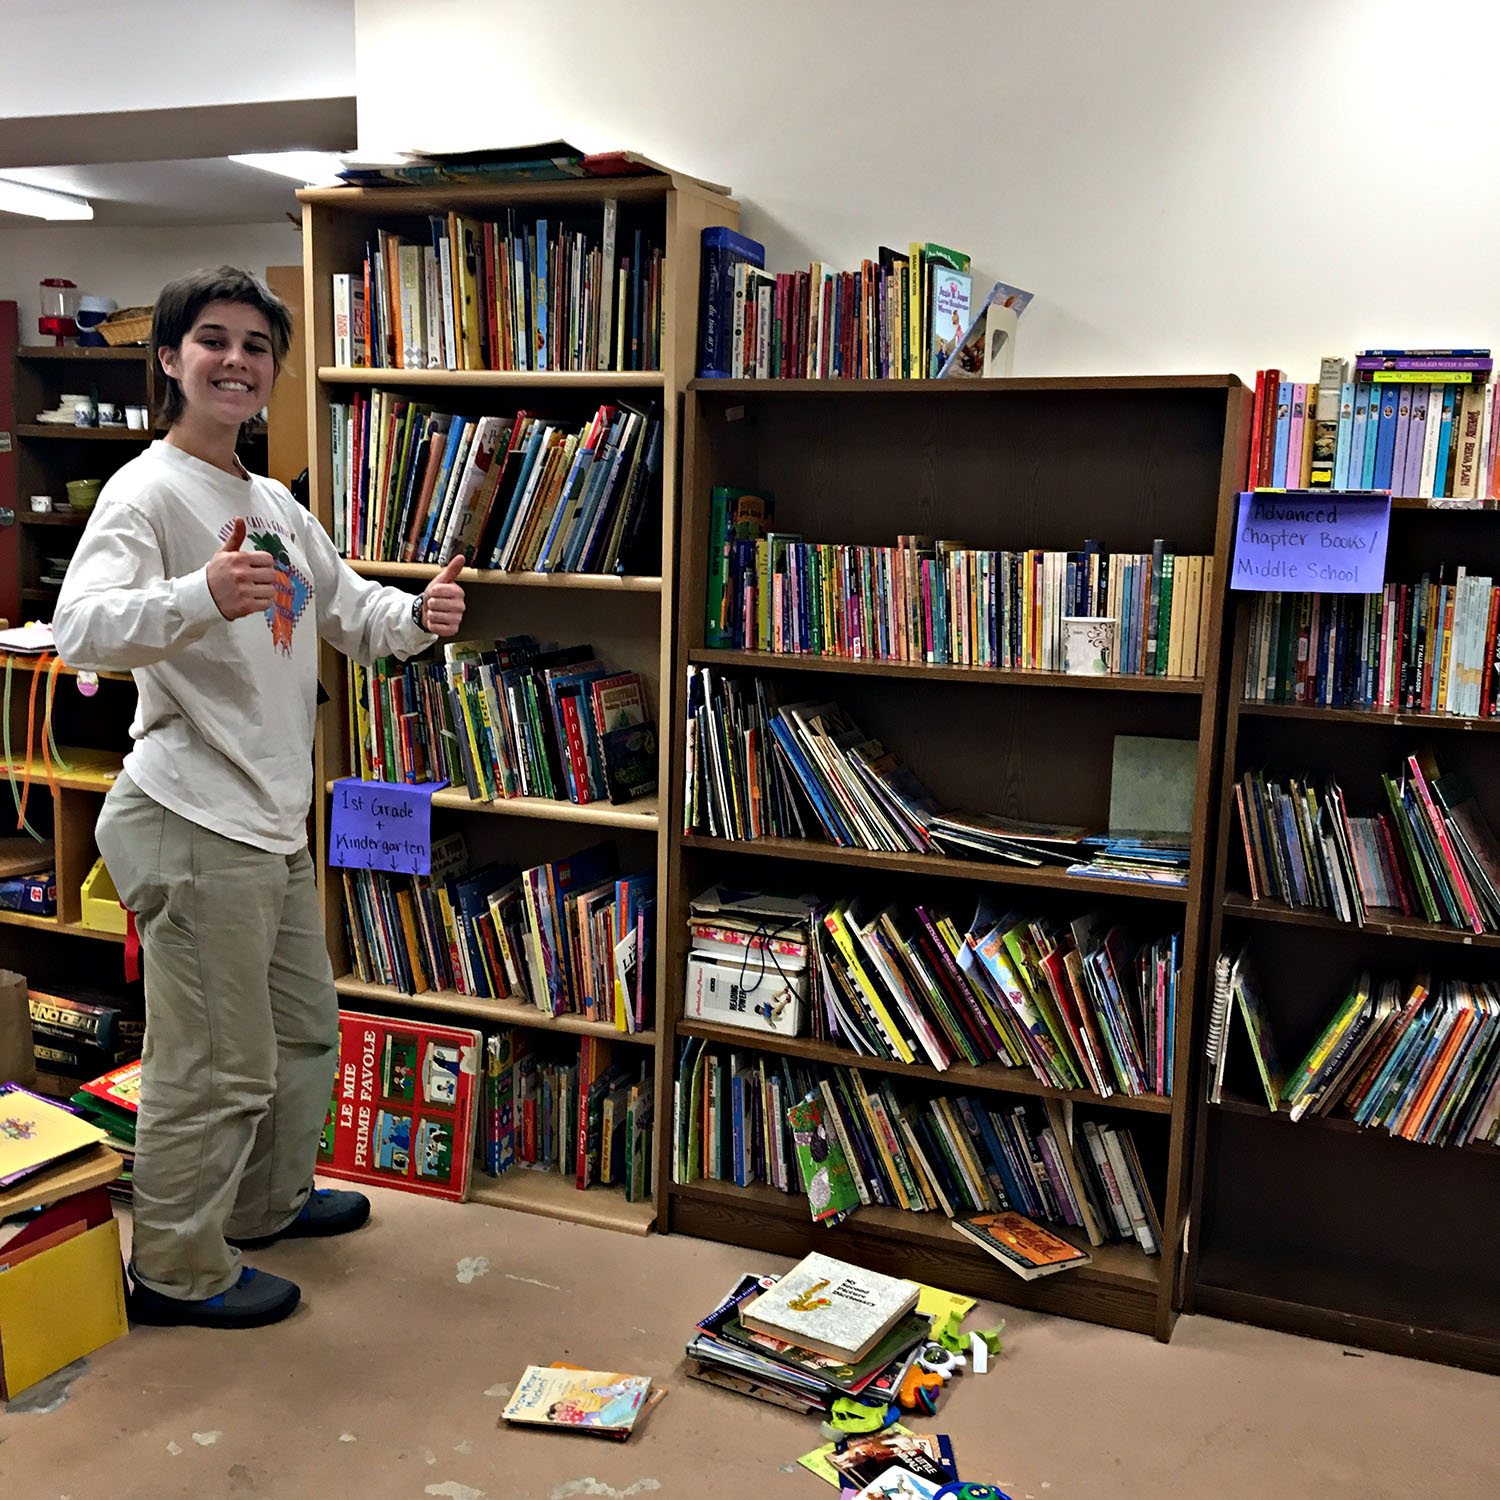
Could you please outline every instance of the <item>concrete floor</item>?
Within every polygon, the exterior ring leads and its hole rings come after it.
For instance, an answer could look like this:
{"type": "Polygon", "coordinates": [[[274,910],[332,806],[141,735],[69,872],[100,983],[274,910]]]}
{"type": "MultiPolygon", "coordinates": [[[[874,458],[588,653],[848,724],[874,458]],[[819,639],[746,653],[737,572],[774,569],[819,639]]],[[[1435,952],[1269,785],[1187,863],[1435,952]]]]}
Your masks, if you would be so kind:
{"type": "MultiPolygon", "coordinates": [[[[793,1462],[819,1442],[815,1421],[689,1381],[679,1370],[687,1329],[755,1259],[745,1251],[680,1237],[637,1239],[474,1205],[453,1206],[382,1191],[371,1226],[347,1240],[285,1243],[253,1259],[302,1283],[304,1304],[287,1324],[240,1334],[144,1328],[93,1356],[53,1410],[28,1414],[0,1408],[0,1495],[9,1500],[213,1500],[219,1496],[306,1499],[570,1500],[573,1495],[822,1499],[834,1492],[793,1462]],[[650,1375],[670,1392],[628,1444],[499,1428],[501,1396],[527,1363],[559,1360],[650,1375]]],[[[1338,1347],[1200,1318],[1181,1321],[1171,1346],[1062,1319],[982,1306],[968,1326],[1009,1318],[1005,1352],[990,1374],[951,1383],[932,1429],[950,1433],[964,1477],[998,1484],[1016,1500],[1384,1500],[1384,1496],[1492,1500],[1500,1493],[1500,1383],[1487,1376],[1372,1354],[1352,1358],[1338,1347]]]]}

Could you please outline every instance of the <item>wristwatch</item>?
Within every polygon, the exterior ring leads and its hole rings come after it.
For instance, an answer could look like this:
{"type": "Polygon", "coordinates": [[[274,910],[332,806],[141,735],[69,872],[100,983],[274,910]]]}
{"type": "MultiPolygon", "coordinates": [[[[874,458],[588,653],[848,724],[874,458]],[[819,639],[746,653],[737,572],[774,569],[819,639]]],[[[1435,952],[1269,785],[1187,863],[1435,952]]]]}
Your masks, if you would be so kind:
{"type": "Polygon", "coordinates": [[[411,613],[412,619],[418,628],[427,631],[424,621],[425,593],[419,593],[413,596],[411,613]]]}

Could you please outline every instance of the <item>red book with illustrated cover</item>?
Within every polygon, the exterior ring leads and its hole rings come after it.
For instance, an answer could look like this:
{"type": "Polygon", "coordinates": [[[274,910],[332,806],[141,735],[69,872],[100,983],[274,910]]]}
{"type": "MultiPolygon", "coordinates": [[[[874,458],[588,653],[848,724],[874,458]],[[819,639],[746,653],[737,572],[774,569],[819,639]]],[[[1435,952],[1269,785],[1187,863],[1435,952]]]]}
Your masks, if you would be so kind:
{"type": "Polygon", "coordinates": [[[339,1069],[318,1155],[318,1174],[461,1201],[466,1198],[472,1161],[482,1045],[479,1031],[341,1011],[339,1015],[339,1069]]]}

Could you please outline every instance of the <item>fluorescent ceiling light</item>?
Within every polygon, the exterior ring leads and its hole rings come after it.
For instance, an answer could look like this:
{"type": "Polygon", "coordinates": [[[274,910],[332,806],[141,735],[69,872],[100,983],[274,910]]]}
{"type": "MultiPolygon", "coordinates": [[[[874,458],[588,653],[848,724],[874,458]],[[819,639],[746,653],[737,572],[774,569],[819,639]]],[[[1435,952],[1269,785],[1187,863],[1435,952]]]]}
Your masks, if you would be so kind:
{"type": "Polygon", "coordinates": [[[266,171],[306,185],[328,184],[335,181],[342,166],[341,157],[335,153],[312,151],[287,151],[274,153],[259,153],[230,155],[229,160],[242,165],[266,171]]]}
{"type": "Polygon", "coordinates": [[[0,211],[25,215],[50,220],[66,220],[83,221],[92,220],[94,216],[92,204],[85,198],[6,179],[0,178],[0,211]]]}

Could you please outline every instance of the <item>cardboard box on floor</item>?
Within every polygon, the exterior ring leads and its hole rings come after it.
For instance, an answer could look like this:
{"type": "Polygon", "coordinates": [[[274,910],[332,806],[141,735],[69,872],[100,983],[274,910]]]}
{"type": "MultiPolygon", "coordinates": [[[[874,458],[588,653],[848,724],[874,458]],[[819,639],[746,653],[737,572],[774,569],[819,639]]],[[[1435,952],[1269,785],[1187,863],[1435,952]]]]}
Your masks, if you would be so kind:
{"type": "MultiPolygon", "coordinates": [[[[17,1252],[11,1265],[0,1247],[0,1399],[10,1400],[49,1375],[127,1332],[118,1225],[111,1216],[105,1224],[57,1236],[17,1252]]],[[[116,1154],[101,1145],[86,1157],[0,1195],[0,1222],[30,1210],[67,1201],[115,1179],[122,1163],[116,1154]]]]}

